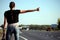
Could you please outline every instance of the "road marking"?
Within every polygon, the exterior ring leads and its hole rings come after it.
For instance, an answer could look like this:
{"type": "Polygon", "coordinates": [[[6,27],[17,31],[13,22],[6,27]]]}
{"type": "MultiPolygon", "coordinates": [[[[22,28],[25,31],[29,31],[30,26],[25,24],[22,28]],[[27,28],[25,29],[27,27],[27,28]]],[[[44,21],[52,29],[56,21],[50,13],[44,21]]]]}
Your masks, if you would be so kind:
{"type": "Polygon", "coordinates": [[[19,37],[23,39],[25,40],[29,40],[28,39],[22,36],[19,37]]]}

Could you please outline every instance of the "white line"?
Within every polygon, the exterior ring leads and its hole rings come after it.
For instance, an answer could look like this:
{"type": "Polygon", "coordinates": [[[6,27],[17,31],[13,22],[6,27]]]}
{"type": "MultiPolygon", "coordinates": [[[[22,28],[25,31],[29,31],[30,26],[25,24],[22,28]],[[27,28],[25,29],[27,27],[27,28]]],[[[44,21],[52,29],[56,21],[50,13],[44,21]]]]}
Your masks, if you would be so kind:
{"type": "Polygon", "coordinates": [[[28,39],[22,36],[19,37],[23,39],[25,40],[29,40],[28,39]]]}

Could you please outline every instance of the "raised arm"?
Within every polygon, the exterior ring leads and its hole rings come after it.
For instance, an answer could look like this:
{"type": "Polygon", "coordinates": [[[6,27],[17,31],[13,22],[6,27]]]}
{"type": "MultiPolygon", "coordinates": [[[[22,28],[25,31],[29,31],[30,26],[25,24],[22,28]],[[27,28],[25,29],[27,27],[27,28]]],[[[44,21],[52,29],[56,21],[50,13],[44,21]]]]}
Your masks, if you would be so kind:
{"type": "Polygon", "coordinates": [[[20,10],[20,13],[25,13],[30,12],[39,11],[39,8],[35,8],[37,9],[25,10],[20,10]]]}

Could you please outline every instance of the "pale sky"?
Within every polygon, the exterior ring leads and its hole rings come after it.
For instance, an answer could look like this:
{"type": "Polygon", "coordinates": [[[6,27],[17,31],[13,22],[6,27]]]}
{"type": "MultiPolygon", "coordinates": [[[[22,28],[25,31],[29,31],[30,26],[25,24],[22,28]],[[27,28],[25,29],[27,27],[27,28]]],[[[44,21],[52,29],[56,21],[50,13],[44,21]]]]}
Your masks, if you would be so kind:
{"type": "Polygon", "coordinates": [[[27,25],[32,24],[36,24],[40,25],[47,24],[57,24],[58,17],[59,19],[60,17],[60,0],[4,0],[0,0],[0,24],[1,26],[4,22],[4,12],[8,10],[9,10],[9,3],[12,1],[13,1],[17,4],[16,5],[15,9],[23,10],[34,9],[38,7],[40,7],[40,11],[39,12],[35,11],[37,12],[30,12],[29,14],[29,12],[25,14],[20,14],[19,17],[19,24],[23,24],[27,25]]]}

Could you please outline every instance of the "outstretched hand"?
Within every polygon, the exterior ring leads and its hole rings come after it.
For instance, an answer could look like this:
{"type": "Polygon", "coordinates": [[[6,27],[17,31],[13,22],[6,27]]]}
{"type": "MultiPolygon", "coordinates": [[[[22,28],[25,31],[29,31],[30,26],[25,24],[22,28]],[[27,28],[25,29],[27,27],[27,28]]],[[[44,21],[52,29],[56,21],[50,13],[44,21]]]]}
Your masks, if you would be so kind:
{"type": "Polygon", "coordinates": [[[39,11],[39,7],[35,10],[39,11]]]}

